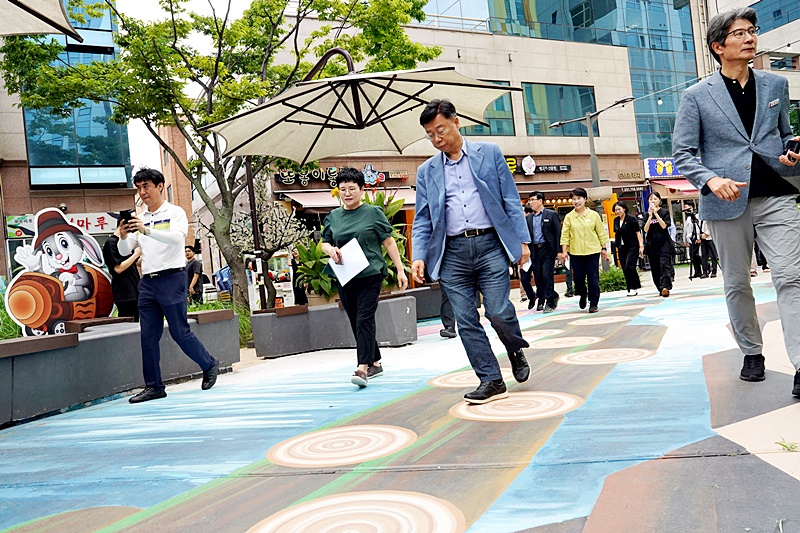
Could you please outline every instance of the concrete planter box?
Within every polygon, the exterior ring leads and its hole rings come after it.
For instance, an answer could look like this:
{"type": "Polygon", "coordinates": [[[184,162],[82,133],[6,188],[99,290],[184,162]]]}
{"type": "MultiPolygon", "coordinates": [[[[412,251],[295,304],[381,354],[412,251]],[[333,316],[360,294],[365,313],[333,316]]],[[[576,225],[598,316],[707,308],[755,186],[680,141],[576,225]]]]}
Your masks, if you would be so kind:
{"type": "MultiPolygon", "coordinates": [[[[355,348],[355,343],[345,311],[335,304],[308,307],[306,312],[280,315],[276,312],[258,313],[251,314],[251,322],[256,352],[259,357],[274,358],[317,350],[344,348],[355,348]]],[[[376,316],[378,345],[391,347],[405,345],[417,340],[417,328],[416,298],[410,296],[401,296],[379,301],[376,316]]]]}
{"type": "MultiPolygon", "coordinates": [[[[138,323],[119,323],[85,328],[85,332],[46,337],[48,344],[42,345],[42,339],[32,338],[0,342],[0,424],[29,418],[61,410],[143,386],[142,366],[138,323]]],[[[220,361],[220,368],[226,368],[239,361],[238,318],[231,311],[225,315],[202,316],[189,320],[191,328],[212,355],[220,361]]],[[[161,368],[164,381],[187,378],[200,372],[196,364],[185,355],[171,338],[166,323],[161,341],[161,368]]]]}

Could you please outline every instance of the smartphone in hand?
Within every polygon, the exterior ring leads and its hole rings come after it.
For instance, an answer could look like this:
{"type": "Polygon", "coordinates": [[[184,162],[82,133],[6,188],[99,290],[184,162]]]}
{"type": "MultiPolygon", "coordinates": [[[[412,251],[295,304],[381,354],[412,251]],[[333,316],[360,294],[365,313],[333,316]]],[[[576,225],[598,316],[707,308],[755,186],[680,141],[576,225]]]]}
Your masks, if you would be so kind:
{"type": "Polygon", "coordinates": [[[791,140],[787,142],[786,149],[783,155],[787,156],[790,162],[794,162],[798,160],[790,155],[789,157],[789,152],[800,153],[800,141],[795,140],[791,140]]]}

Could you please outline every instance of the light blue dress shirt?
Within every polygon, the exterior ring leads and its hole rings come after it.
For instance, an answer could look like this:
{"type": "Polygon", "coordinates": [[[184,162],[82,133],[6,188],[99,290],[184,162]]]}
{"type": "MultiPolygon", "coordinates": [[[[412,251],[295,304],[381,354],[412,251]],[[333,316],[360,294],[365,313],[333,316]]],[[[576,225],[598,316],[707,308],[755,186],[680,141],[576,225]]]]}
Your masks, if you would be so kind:
{"type": "Polygon", "coordinates": [[[483,229],[492,227],[492,223],[487,214],[478,191],[464,148],[462,146],[461,155],[457,162],[452,160],[442,152],[445,182],[445,222],[446,232],[448,236],[458,235],[468,229],[483,229]]]}
{"type": "Polygon", "coordinates": [[[538,213],[532,213],[533,239],[533,244],[540,244],[545,242],[543,235],[542,228],[543,214],[543,210],[538,213]]]}

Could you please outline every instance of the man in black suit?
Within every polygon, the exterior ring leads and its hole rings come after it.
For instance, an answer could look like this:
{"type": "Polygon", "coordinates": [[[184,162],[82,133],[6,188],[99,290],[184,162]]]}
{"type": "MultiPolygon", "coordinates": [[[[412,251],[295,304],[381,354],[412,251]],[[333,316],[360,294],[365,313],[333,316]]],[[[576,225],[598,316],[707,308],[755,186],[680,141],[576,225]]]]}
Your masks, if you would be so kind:
{"type": "MultiPolygon", "coordinates": [[[[554,210],[544,208],[545,195],[539,191],[534,191],[529,195],[528,204],[534,211],[525,217],[530,236],[530,246],[533,276],[535,281],[537,297],[537,311],[541,310],[545,313],[549,313],[555,310],[560,296],[554,291],[554,282],[555,260],[560,245],[561,227],[559,216],[554,210]]],[[[531,301],[528,308],[532,308],[531,301]]]]}

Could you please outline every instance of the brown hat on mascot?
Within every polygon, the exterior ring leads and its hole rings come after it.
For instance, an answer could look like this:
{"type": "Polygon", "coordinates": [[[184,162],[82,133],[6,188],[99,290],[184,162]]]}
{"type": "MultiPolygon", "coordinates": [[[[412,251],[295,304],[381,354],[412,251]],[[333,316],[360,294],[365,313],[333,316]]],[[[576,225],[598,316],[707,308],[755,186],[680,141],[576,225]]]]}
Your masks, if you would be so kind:
{"type": "Polygon", "coordinates": [[[34,243],[34,248],[40,248],[43,241],[48,237],[60,232],[68,232],[80,235],[85,235],[82,229],[68,222],[61,212],[55,209],[48,209],[37,214],[35,225],[36,227],[36,239],[34,243]]]}

